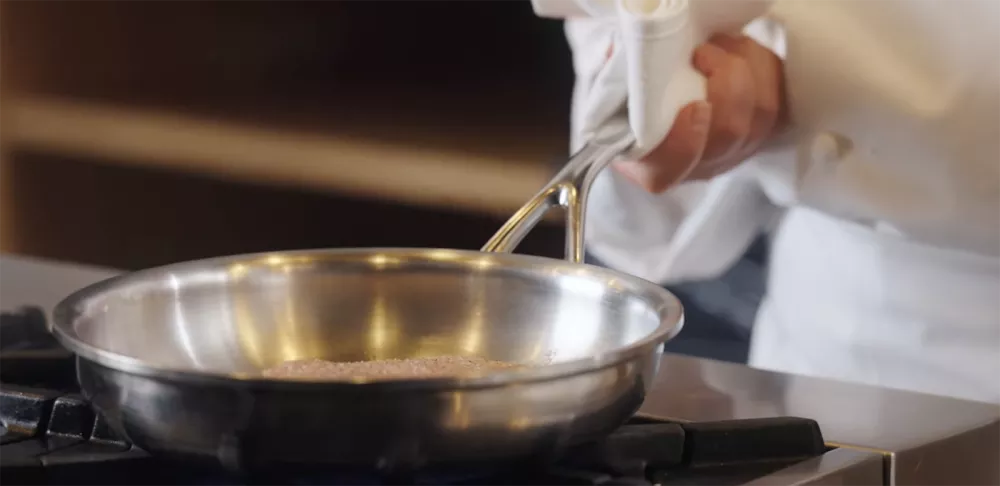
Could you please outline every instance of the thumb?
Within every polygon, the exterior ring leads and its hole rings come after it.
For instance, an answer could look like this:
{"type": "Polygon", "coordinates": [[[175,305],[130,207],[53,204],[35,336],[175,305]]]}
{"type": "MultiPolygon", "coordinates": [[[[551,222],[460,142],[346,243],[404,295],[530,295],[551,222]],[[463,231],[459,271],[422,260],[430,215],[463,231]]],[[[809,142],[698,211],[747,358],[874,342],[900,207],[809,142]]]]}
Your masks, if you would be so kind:
{"type": "Polygon", "coordinates": [[[685,106],[679,113],[672,129],[660,144],[639,161],[618,161],[614,166],[623,176],[650,192],[660,193],[686,178],[700,161],[708,140],[712,111],[711,104],[702,100],[685,106]]]}

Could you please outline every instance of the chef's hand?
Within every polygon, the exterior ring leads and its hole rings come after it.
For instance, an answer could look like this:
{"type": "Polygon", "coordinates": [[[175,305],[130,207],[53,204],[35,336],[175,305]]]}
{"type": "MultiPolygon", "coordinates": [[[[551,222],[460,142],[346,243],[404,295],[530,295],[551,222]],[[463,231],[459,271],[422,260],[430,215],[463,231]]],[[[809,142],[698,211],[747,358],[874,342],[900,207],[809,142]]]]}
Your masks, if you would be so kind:
{"type": "Polygon", "coordinates": [[[707,100],[690,104],[681,110],[671,130],[660,145],[639,161],[620,161],[614,166],[619,172],[648,191],[659,193],[679,182],[708,179],[728,171],[752,155],[762,143],[784,127],[786,118],[783,66],[781,59],[768,49],[747,37],[718,36],[695,50],[693,65],[707,78],[707,100]]]}

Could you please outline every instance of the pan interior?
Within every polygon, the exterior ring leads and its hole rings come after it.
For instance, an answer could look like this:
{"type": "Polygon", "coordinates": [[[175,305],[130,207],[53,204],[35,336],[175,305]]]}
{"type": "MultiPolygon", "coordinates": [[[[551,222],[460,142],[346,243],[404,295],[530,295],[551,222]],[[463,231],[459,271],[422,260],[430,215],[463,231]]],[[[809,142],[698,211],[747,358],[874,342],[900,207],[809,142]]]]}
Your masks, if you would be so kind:
{"type": "Polygon", "coordinates": [[[678,323],[671,316],[679,313],[645,282],[592,267],[539,258],[446,250],[370,250],[354,251],[296,252],[227,258],[169,266],[129,275],[92,292],[83,291],[63,304],[70,309],[57,322],[63,334],[80,343],[136,359],[157,368],[218,373],[253,373],[288,360],[316,358],[335,361],[348,361],[459,355],[538,365],[574,360],[624,348],[678,323]]]}

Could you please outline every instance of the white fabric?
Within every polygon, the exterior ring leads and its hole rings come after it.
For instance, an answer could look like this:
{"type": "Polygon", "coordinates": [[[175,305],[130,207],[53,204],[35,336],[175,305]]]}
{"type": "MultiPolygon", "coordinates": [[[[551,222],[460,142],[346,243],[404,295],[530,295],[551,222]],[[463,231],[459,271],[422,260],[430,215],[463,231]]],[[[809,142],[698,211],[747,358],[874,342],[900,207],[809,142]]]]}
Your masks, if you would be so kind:
{"type": "Polygon", "coordinates": [[[614,117],[626,116],[637,141],[630,156],[641,157],[657,146],[670,129],[679,111],[690,102],[705,99],[705,81],[703,76],[692,67],[690,60],[696,46],[717,33],[738,32],[748,23],[766,12],[772,0],[533,0],[533,6],[537,14],[548,17],[590,17],[613,27],[602,31],[603,35],[614,37],[614,46],[609,59],[586,52],[586,62],[597,62],[589,87],[576,102],[583,113],[579,119],[581,133],[594,132],[614,117]]]}
{"type": "MultiPolygon", "coordinates": [[[[758,367],[1000,403],[1000,140],[1000,3],[995,0],[777,0],[767,17],[752,24],[746,31],[784,57],[794,130],[737,170],[705,183],[686,184],[660,195],[648,195],[610,171],[601,175],[592,193],[587,236],[590,251],[610,266],[659,282],[715,277],[744,252],[747,243],[777,211],[788,211],[774,240],[768,292],[757,319],[750,363],[758,367]]],[[[574,147],[579,145],[588,122],[585,104],[617,27],[614,23],[581,18],[566,23],[578,76],[572,118],[574,147]]]]}

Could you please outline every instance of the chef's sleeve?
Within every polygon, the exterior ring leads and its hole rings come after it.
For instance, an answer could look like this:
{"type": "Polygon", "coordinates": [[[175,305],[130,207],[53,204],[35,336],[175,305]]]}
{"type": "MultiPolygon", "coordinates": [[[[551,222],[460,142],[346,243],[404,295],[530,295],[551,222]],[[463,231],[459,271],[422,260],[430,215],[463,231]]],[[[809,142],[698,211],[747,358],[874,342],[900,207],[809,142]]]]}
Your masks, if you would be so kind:
{"type": "MultiPolygon", "coordinates": [[[[589,201],[586,229],[587,251],[607,266],[660,283],[708,279],[721,275],[739,259],[752,241],[775,217],[777,210],[760,189],[752,164],[743,164],[738,168],[706,182],[686,182],[661,194],[651,194],[634,185],[612,170],[606,170],[596,180],[589,201]]],[[[614,25],[604,19],[574,18],[566,21],[565,29],[573,54],[573,64],[576,76],[571,117],[571,143],[575,151],[581,144],[582,104],[612,45],[614,25]]],[[[747,34],[783,55],[784,49],[780,31],[766,20],[758,20],[746,27],[747,34]]]]}

